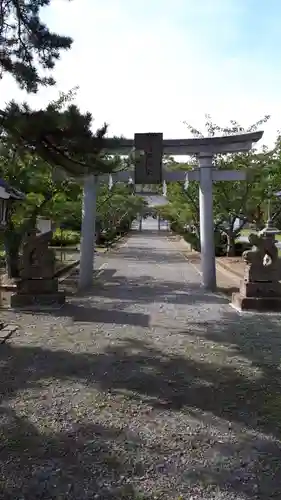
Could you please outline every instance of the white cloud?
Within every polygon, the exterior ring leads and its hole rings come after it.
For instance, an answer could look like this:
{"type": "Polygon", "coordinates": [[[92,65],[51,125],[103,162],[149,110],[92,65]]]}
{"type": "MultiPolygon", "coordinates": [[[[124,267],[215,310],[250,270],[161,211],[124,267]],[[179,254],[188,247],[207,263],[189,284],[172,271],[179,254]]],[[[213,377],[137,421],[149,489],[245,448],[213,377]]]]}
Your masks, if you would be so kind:
{"type": "MultiPolygon", "coordinates": [[[[243,2],[212,0],[200,0],[196,2],[188,0],[135,0],[131,2],[123,0],[78,0],[68,3],[62,0],[56,0],[46,12],[46,19],[53,29],[73,36],[75,42],[71,51],[64,54],[56,69],[57,89],[41,89],[38,95],[27,99],[37,106],[43,105],[57,96],[58,89],[66,91],[78,84],[80,88],[77,98],[78,105],[92,113],[98,126],[105,121],[110,123],[110,133],[133,136],[134,132],[153,131],[163,132],[165,137],[185,137],[189,134],[182,122],[186,120],[202,129],[205,113],[210,113],[219,124],[224,124],[230,119],[236,119],[243,125],[251,124],[263,114],[273,114],[271,124],[267,126],[266,142],[271,142],[281,122],[281,98],[278,94],[279,83],[272,67],[265,76],[263,65],[266,61],[250,61],[237,54],[229,56],[223,51],[227,38],[234,43],[237,36],[236,25],[232,20],[238,18],[243,8],[243,2]],[[217,28],[218,36],[214,32],[217,28]]],[[[11,99],[26,99],[26,95],[20,91],[10,78],[6,77],[0,84],[0,104],[11,99]]]]}

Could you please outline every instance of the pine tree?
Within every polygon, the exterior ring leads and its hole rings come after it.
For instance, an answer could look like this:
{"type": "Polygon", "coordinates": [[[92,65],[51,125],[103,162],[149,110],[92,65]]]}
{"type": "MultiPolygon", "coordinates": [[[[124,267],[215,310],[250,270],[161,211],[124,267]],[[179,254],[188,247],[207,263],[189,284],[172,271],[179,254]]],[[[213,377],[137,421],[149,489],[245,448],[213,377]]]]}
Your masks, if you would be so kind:
{"type": "MultiPolygon", "coordinates": [[[[97,172],[112,171],[116,163],[106,160],[103,153],[104,147],[104,139],[107,129],[106,124],[94,134],[91,132],[92,118],[90,113],[82,114],[75,105],[67,105],[75,95],[73,90],[66,94],[61,93],[58,100],[49,104],[45,109],[34,111],[26,104],[9,103],[4,109],[0,110],[0,142],[12,144],[17,151],[29,152],[39,156],[53,167],[59,166],[72,175],[82,175],[91,171],[97,172]]],[[[5,73],[11,74],[15,79],[21,88],[30,93],[35,93],[43,86],[55,85],[55,81],[52,75],[52,71],[63,50],[71,49],[72,38],[51,32],[46,24],[42,23],[42,10],[50,5],[52,0],[0,0],[0,81],[5,73]]]]}
{"type": "Polygon", "coordinates": [[[42,21],[40,15],[42,8],[50,5],[51,0],[0,0],[0,78],[6,73],[11,74],[22,88],[29,92],[37,92],[40,85],[47,86],[54,85],[55,81],[49,72],[54,68],[56,61],[59,59],[61,50],[66,50],[70,48],[72,44],[72,38],[53,33],[49,29],[42,21]]]}

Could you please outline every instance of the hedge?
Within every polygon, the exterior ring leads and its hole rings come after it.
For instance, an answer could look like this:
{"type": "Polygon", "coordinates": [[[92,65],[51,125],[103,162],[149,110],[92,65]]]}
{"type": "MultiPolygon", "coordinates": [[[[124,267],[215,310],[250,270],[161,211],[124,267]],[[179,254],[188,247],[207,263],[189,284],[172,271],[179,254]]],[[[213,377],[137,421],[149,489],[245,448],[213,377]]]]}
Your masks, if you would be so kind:
{"type": "Polygon", "coordinates": [[[77,231],[67,230],[56,229],[53,234],[51,242],[51,246],[63,247],[70,246],[74,246],[79,244],[80,242],[80,232],[77,231]]]}

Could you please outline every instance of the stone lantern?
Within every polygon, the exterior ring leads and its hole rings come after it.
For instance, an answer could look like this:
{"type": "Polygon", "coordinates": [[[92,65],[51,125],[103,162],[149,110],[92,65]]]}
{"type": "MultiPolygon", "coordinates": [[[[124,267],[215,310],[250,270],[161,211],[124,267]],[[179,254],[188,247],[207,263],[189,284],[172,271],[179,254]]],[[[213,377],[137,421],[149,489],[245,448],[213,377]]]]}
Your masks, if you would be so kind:
{"type": "MultiPolygon", "coordinates": [[[[0,179],[0,231],[4,231],[6,229],[9,219],[13,202],[17,200],[21,200],[25,199],[25,195],[23,193],[9,185],[4,179],[0,179]]],[[[5,337],[4,327],[4,323],[0,320],[0,341],[5,337]]],[[[3,277],[2,275],[0,286],[0,303],[2,306],[2,291],[4,286],[2,282],[3,277]]]]}
{"type": "Polygon", "coordinates": [[[21,200],[25,199],[25,195],[23,193],[9,185],[4,179],[0,179],[0,229],[4,229],[7,225],[9,219],[10,211],[13,202],[17,200],[21,200]]]}

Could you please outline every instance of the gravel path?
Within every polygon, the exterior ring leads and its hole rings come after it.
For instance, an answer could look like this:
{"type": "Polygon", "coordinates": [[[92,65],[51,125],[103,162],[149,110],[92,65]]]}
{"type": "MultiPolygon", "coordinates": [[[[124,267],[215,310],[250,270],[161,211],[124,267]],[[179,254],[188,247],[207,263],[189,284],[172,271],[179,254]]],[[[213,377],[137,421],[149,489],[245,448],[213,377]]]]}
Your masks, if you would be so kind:
{"type": "Polygon", "coordinates": [[[200,288],[197,273],[166,234],[132,233],[123,247],[104,255],[108,265],[89,294],[70,297],[67,305],[60,310],[38,314],[1,314],[21,326],[21,331],[1,347],[1,401],[0,498],[13,500],[54,499],[86,500],[99,499],[151,499],[221,500],[244,499],[281,499],[281,463],[280,324],[278,316],[240,315],[230,308],[222,296],[203,292],[200,288]]]}

